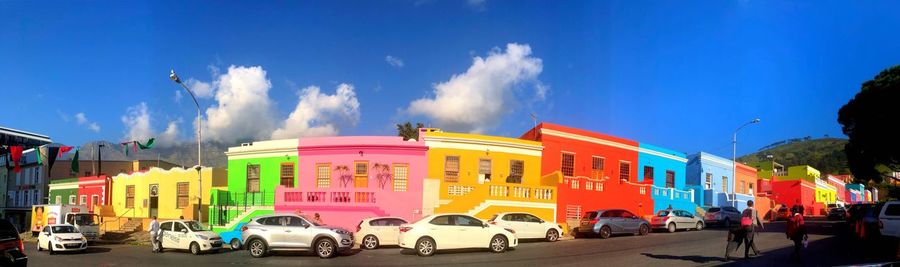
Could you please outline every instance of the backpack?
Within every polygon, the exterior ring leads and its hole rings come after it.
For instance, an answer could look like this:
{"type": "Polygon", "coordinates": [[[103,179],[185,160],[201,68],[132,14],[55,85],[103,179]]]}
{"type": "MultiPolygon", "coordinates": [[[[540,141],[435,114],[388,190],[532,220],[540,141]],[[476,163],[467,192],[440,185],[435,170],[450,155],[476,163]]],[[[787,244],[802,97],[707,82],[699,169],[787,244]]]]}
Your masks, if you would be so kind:
{"type": "Polygon", "coordinates": [[[742,213],[741,221],[740,222],[742,227],[748,227],[752,225],[753,223],[752,217],[753,211],[751,208],[747,208],[749,209],[745,209],[742,213]]]}

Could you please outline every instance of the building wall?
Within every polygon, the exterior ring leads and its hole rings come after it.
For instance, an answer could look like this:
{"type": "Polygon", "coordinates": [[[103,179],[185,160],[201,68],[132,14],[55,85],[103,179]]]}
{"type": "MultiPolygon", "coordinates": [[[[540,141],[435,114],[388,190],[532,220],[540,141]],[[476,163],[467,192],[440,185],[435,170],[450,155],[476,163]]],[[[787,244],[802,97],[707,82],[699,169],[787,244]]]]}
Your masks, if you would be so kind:
{"type": "Polygon", "coordinates": [[[49,204],[61,205],[78,204],[78,178],[69,178],[67,179],[59,179],[51,181],[49,188],[49,204]],[[70,197],[74,197],[74,203],[69,203],[70,197]]]}
{"type": "Polygon", "coordinates": [[[785,205],[790,207],[796,204],[803,205],[805,213],[811,215],[813,214],[816,206],[815,195],[815,184],[801,180],[776,181],[772,182],[773,193],[771,198],[778,204],[785,205]]]}
{"type": "Polygon", "coordinates": [[[776,180],[780,181],[805,180],[806,182],[815,183],[816,179],[820,179],[820,172],[816,169],[810,166],[806,165],[799,166],[792,166],[788,168],[786,176],[776,176],[776,180]]]}
{"type": "Polygon", "coordinates": [[[836,191],[835,199],[836,197],[836,202],[845,203],[847,202],[847,195],[846,184],[841,177],[831,175],[827,175],[826,181],[827,181],[829,185],[833,186],[836,191]]]}
{"type": "Polygon", "coordinates": [[[651,183],[653,186],[652,194],[654,205],[654,212],[668,208],[681,209],[697,215],[697,205],[694,203],[695,193],[686,187],[685,176],[687,159],[684,153],[679,152],[647,144],[641,143],[638,155],[638,180],[644,182],[651,183]],[[645,174],[644,167],[646,166],[653,167],[653,181],[644,181],[645,174]],[[666,182],[666,171],[674,172],[674,187],[667,187],[666,182]]]}
{"type": "Polygon", "coordinates": [[[736,163],[737,170],[736,171],[736,179],[735,183],[736,187],[736,199],[735,203],[737,204],[736,208],[743,211],[747,206],[747,201],[755,200],[756,189],[759,185],[757,179],[757,169],[753,167],[739,163],[736,163]]]}
{"type": "MultiPolygon", "coordinates": [[[[184,169],[178,167],[167,170],[152,168],[148,171],[129,174],[119,174],[112,178],[113,195],[111,204],[116,216],[142,218],[149,218],[149,208],[150,184],[159,184],[158,203],[158,218],[163,219],[178,219],[181,215],[188,219],[195,219],[197,198],[199,189],[197,171],[193,169],[184,169]],[[177,183],[188,182],[188,207],[176,208],[177,194],[177,183]],[[134,186],[134,204],[133,209],[126,207],[126,190],[127,186],[134,186]]],[[[211,187],[215,176],[225,175],[221,170],[210,168],[202,168],[203,188],[206,193],[211,187]]],[[[202,194],[204,206],[209,202],[209,194],[202,194]]]]}
{"type": "Polygon", "coordinates": [[[276,194],[275,211],[312,214],[317,213],[329,224],[353,230],[363,218],[379,216],[395,216],[403,218],[411,222],[422,217],[422,198],[423,182],[427,173],[426,147],[424,142],[405,141],[400,137],[376,136],[358,136],[354,137],[337,137],[305,138],[300,140],[298,154],[300,159],[298,163],[299,172],[298,188],[279,187],[276,194]],[[318,183],[317,171],[319,166],[325,166],[329,172],[328,185],[318,183]],[[406,186],[402,187],[399,183],[395,185],[398,168],[406,169],[406,186]],[[366,176],[355,176],[354,171],[356,163],[366,163],[366,176]],[[346,167],[347,171],[336,170],[338,166],[346,167]],[[346,174],[347,180],[341,180],[342,174],[346,174]],[[365,182],[357,177],[366,177],[365,182]]]}
{"type": "Polygon", "coordinates": [[[637,176],[638,148],[639,144],[635,141],[574,128],[545,122],[523,134],[520,139],[540,141],[544,146],[541,159],[541,174],[547,176],[557,175],[563,179],[557,186],[558,193],[556,219],[562,225],[577,226],[577,222],[586,211],[617,208],[625,209],[639,216],[646,217],[653,213],[653,201],[650,195],[652,187],[638,183],[637,176]],[[562,153],[575,154],[572,176],[562,174],[562,153]],[[603,159],[603,167],[597,170],[593,170],[593,160],[595,156],[603,159]],[[620,179],[623,175],[619,167],[621,161],[629,164],[628,172],[624,174],[625,180],[620,179]]]}
{"type": "MultiPolygon", "coordinates": [[[[226,154],[228,157],[228,178],[227,184],[228,192],[247,192],[247,166],[257,164],[260,166],[260,190],[266,198],[271,198],[267,203],[273,203],[274,199],[275,188],[280,184],[280,169],[282,164],[295,164],[294,174],[298,173],[297,166],[297,153],[298,139],[287,139],[280,140],[262,141],[244,144],[242,146],[229,148],[226,154]]],[[[295,182],[294,186],[297,186],[295,175],[295,182]]]]}
{"type": "Polygon", "coordinates": [[[470,214],[483,219],[488,219],[498,212],[528,211],[547,221],[555,221],[557,193],[556,192],[557,180],[545,179],[541,176],[541,143],[527,140],[472,134],[448,133],[435,129],[422,129],[419,136],[424,139],[427,146],[428,172],[427,179],[439,182],[438,206],[423,207],[426,213],[433,209],[435,213],[457,212],[470,214]],[[459,167],[458,182],[445,180],[445,163],[447,156],[459,156],[459,167]],[[510,172],[511,160],[519,160],[524,162],[523,175],[520,183],[506,182],[510,172]],[[491,181],[479,179],[479,159],[491,159],[491,181]]]}
{"type": "Polygon", "coordinates": [[[688,156],[686,182],[689,189],[695,189],[695,195],[694,203],[700,206],[710,207],[713,206],[731,206],[731,202],[719,200],[726,197],[725,195],[733,192],[732,187],[734,180],[732,179],[733,173],[732,161],[704,152],[699,153],[688,156]],[[711,182],[707,189],[706,180],[707,173],[712,176],[711,182]],[[726,189],[723,191],[723,183],[726,189]]]}

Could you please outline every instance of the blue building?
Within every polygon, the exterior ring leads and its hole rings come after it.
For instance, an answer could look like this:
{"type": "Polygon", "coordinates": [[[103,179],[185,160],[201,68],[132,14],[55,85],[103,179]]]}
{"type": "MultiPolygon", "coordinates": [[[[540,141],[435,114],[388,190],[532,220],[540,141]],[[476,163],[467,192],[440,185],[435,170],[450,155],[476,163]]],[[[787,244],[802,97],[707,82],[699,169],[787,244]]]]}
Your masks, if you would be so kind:
{"type": "Polygon", "coordinates": [[[687,189],[685,180],[687,159],[684,153],[679,152],[647,144],[640,143],[638,157],[638,181],[642,183],[653,184],[651,195],[654,201],[654,212],[672,207],[674,209],[681,209],[696,215],[696,205],[694,202],[696,195],[693,190],[687,189]]]}
{"type": "Polygon", "coordinates": [[[697,205],[702,207],[725,206],[735,206],[739,211],[747,207],[746,202],[755,198],[750,194],[733,194],[735,180],[734,177],[734,165],[731,160],[720,157],[704,152],[699,153],[688,156],[687,169],[687,187],[694,190],[698,193],[694,200],[697,205]]]}

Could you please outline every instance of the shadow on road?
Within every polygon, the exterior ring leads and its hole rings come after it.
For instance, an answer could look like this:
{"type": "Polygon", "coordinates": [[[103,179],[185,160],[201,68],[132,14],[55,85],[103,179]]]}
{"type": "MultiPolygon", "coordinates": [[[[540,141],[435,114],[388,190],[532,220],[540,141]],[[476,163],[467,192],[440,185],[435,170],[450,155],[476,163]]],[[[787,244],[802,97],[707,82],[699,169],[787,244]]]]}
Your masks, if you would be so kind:
{"type": "Polygon", "coordinates": [[[697,263],[708,263],[714,261],[720,262],[724,260],[724,257],[714,257],[693,255],[689,256],[662,255],[653,254],[649,253],[640,253],[643,255],[651,258],[667,260],[680,260],[689,261],[697,263]]]}

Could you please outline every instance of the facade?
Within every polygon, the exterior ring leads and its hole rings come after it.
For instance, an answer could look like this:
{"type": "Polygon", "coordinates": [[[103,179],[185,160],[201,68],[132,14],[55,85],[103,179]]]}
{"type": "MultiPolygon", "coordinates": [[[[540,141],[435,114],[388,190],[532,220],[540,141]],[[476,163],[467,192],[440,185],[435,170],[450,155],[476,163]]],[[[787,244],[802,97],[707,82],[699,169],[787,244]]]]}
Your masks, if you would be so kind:
{"type": "Polygon", "coordinates": [[[652,184],[651,196],[654,204],[653,213],[669,208],[685,210],[695,215],[699,213],[697,205],[694,203],[695,199],[695,194],[694,190],[688,189],[686,183],[685,178],[687,158],[684,153],[679,152],[643,143],[640,143],[638,158],[637,180],[643,183],[652,184]]]}
{"type": "Polygon", "coordinates": [[[52,180],[49,185],[49,199],[48,204],[65,205],[84,205],[88,207],[89,212],[94,213],[99,215],[101,207],[108,204],[108,191],[111,180],[109,176],[103,175],[99,176],[95,176],[61,179],[52,180]]]}
{"type": "Polygon", "coordinates": [[[557,180],[562,179],[557,185],[556,221],[567,231],[576,226],[584,212],[592,210],[619,208],[628,210],[639,216],[646,217],[653,213],[653,200],[650,196],[652,185],[638,183],[637,168],[639,144],[635,141],[560,125],[543,122],[522,135],[520,139],[539,141],[544,145],[541,160],[541,175],[552,177],[556,175],[557,180]]]}
{"type": "Polygon", "coordinates": [[[298,187],[292,187],[280,185],[276,189],[275,212],[320,214],[322,220],[330,225],[353,229],[366,217],[389,216],[401,217],[411,222],[423,217],[422,195],[424,182],[427,172],[426,146],[424,141],[404,141],[402,137],[388,136],[357,136],[353,137],[325,137],[300,139],[298,151],[298,187]]]}
{"type": "Polygon", "coordinates": [[[6,188],[6,206],[3,207],[3,216],[8,220],[21,229],[27,229],[31,219],[31,209],[32,205],[42,204],[46,203],[47,189],[48,179],[46,179],[46,165],[41,165],[37,163],[38,152],[34,149],[28,149],[23,152],[20,162],[20,172],[16,173],[10,169],[7,175],[6,188]]]}
{"type": "Polygon", "coordinates": [[[428,173],[423,188],[423,215],[435,213],[466,213],[482,219],[488,219],[499,212],[529,212],[547,221],[556,222],[557,202],[556,188],[559,181],[558,176],[541,177],[541,143],[536,141],[481,135],[443,132],[438,129],[428,128],[420,130],[419,136],[427,146],[428,173]]]}
{"type": "MultiPolygon", "coordinates": [[[[826,176],[826,182],[830,185],[836,189],[835,201],[836,203],[846,205],[847,201],[847,194],[845,178],[841,176],[835,175],[830,175],[830,174],[826,176]]],[[[845,175],[848,176],[850,175],[845,175]]]]}
{"type": "Polygon", "coordinates": [[[228,158],[227,165],[227,187],[212,189],[210,193],[212,202],[209,216],[210,224],[215,231],[230,231],[241,221],[257,216],[271,214],[274,210],[276,188],[280,185],[292,188],[298,186],[297,181],[298,139],[282,139],[244,143],[236,147],[230,147],[225,154],[228,158]]]}
{"type": "MultiPolygon", "coordinates": [[[[198,170],[191,168],[186,169],[177,167],[168,170],[153,168],[147,171],[115,175],[112,179],[112,196],[110,206],[116,218],[120,217],[143,220],[145,228],[150,217],[156,216],[161,220],[184,218],[204,221],[204,218],[197,218],[197,205],[198,197],[202,196],[204,206],[200,211],[205,211],[211,195],[199,192],[198,170]]],[[[213,186],[223,184],[225,180],[225,170],[205,167],[201,171],[203,187],[205,192],[213,186]]]]}
{"type": "Polygon", "coordinates": [[[861,184],[853,184],[848,183],[845,186],[847,197],[848,202],[852,204],[865,203],[867,202],[865,195],[865,186],[861,184]]]}
{"type": "Polygon", "coordinates": [[[756,165],[759,170],[758,174],[763,192],[770,190],[766,193],[776,206],[781,205],[789,207],[798,204],[804,206],[804,210],[807,215],[813,215],[817,206],[822,206],[822,204],[816,204],[816,180],[820,179],[820,175],[819,171],[807,165],[795,166],[789,167],[786,172],[781,165],[775,162],[761,162],[756,165]]]}
{"type": "Polygon", "coordinates": [[[837,197],[837,191],[835,187],[827,182],[827,180],[821,179],[816,179],[816,190],[815,211],[817,215],[827,215],[827,205],[832,204],[836,204],[837,202],[836,195],[837,197]]]}
{"type": "Polygon", "coordinates": [[[725,206],[732,206],[742,211],[746,206],[747,201],[755,199],[757,185],[758,185],[756,168],[738,163],[736,164],[730,160],[704,152],[699,152],[688,157],[686,181],[687,187],[696,191],[694,203],[702,207],[725,206]],[[737,180],[732,178],[737,174],[737,180]],[[738,166],[735,173],[734,166],[738,166]]]}

